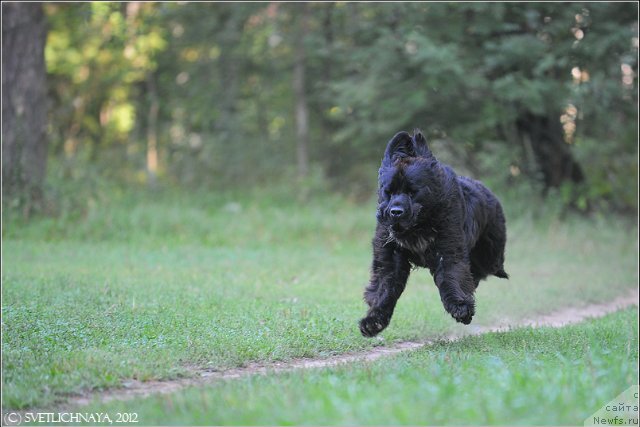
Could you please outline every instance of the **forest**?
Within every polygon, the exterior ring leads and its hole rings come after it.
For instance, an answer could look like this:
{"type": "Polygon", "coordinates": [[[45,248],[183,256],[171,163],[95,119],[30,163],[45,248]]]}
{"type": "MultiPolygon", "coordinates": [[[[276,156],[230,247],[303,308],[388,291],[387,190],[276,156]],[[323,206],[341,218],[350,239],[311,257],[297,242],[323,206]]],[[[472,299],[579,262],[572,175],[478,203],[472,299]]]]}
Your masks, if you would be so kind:
{"type": "Polygon", "coordinates": [[[374,194],[376,172],[384,145],[396,131],[421,128],[436,154],[462,173],[487,181],[494,188],[556,197],[571,210],[637,212],[637,80],[638,34],[637,5],[632,3],[255,3],[87,3],[3,4],[3,206],[18,207],[25,213],[43,211],[68,194],[90,194],[102,186],[218,191],[285,185],[302,195],[317,190],[342,193],[356,200],[365,200],[374,194]]]}

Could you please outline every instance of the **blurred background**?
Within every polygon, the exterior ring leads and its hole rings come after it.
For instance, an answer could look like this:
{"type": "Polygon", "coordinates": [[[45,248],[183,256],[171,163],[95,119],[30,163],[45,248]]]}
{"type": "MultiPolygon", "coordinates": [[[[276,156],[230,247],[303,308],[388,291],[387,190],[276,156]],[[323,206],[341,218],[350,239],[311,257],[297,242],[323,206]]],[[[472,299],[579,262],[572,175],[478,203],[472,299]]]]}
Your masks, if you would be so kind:
{"type": "Polygon", "coordinates": [[[8,219],[38,216],[83,218],[121,194],[264,192],[303,201],[318,194],[337,194],[358,204],[375,196],[377,168],[386,143],[398,130],[423,129],[436,155],[462,173],[483,180],[497,193],[527,200],[551,200],[564,211],[637,213],[638,151],[638,5],[633,3],[250,3],[2,3],[2,99],[3,211],[8,219]]]}
{"type": "MultiPolygon", "coordinates": [[[[68,397],[151,380],[186,379],[201,368],[209,372],[305,357],[327,357],[397,342],[430,340],[466,332],[444,310],[427,272],[414,273],[382,341],[361,338],[357,325],[366,308],[361,295],[368,280],[379,163],[389,139],[400,130],[422,129],[435,156],[461,173],[483,181],[501,200],[507,220],[506,268],[510,281],[493,279],[478,288],[476,326],[504,325],[619,298],[638,299],[638,2],[243,3],[131,2],[2,2],[2,409],[53,408],[68,397]]],[[[637,380],[635,312],[547,334],[527,331],[435,347],[417,358],[361,369],[279,376],[187,394],[131,403],[132,413],[141,409],[141,423],[268,425],[309,423],[309,414],[322,414],[318,424],[355,424],[360,419],[371,424],[522,423],[569,425],[578,423],[637,380]],[[392,392],[376,393],[384,383],[392,392]]]]}

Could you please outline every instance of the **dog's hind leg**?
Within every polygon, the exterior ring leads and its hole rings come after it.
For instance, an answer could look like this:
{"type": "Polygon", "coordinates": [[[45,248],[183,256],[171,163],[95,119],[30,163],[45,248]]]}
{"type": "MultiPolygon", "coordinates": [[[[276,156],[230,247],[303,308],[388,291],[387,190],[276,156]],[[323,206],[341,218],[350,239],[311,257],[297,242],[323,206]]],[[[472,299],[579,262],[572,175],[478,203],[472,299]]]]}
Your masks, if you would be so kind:
{"type": "Polygon", "coordinates": [[[367,337],[374,337],[388,326],[398,299],[404,290],[410,271],[410,265],[406,255],[397,249],[393,242],[386,245],[378,245],[374,243],[374,257],[370,282],[364,293],[364,298],[369,307],[367,314],[360,322],[360,332],[367,337]]]}
{"type": "Polygon", "coordinates": [[[506,222],[502,208],[498,201],[496,200],[494,219],[488,223],[485,232],[484,239],[488,242],[487,246],[491,255],[488,259],[486,265],[488,270],[488,274],[492,274],[500,278],[508,279],[509,277],[504,268],[506,239],[507,241],[506,222]]]}
{"type": "Polygon", "coordinates": [[[439,259],[439,263],[434,275],[434,280],[439,290],[441,300],[445,309],[455,320],[464,324],[470,324],[475,312],[475,302],[473,293],[477,285],[470,272],[469,262],[459,261],[455,256],[444,255],[439,259]]]}

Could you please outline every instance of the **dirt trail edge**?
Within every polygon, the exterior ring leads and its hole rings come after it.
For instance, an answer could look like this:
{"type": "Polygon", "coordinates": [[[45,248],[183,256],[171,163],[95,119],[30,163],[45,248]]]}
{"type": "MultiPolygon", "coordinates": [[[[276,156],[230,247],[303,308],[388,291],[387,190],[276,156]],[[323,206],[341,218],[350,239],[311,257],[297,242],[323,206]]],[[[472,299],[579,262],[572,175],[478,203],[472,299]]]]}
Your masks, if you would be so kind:
{"type": "MultiPolygon", "coordinates": [[[[114,400],[128,400],[133,398],[174,392],[186,387],[204,385],[217,381],[263,374],[305,369],[329,367],[351,362],[371,361],[384,357],[421,348],[442,340],[455,341],[465,336],[504,331],[517,327],[528,326],[538,327],[542,326],[559,327],[580,322],[589,318],[597,318],[629,306],[638,305],[638,288],[609,302],[578,307],[571,307],[533,318],[514,321],[505,321],[503,325],[471,327],[465,334],[446,337],[437,340],[420,342],[410,341],[396,343],[356,352],[320,358],[301,358],[284,362],[252,363],[244,367],[218,371],[193,368],[191,377],[173,380],[140,382],[135,380],[125,381],[121,388],[90,392],[77,396],[70,397],[58,407],[68,409],[86,405],[93,402],[106,402],[114,400]]],[[[33,409],[20,412],[40,412],[33,409]]]]}

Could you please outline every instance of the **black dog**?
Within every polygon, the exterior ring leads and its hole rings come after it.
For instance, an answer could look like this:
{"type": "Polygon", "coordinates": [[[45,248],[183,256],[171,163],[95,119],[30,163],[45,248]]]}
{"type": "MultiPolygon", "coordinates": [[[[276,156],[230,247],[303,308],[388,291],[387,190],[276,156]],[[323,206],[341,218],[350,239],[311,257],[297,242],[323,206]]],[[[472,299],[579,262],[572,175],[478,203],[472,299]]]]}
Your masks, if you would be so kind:
{"type": "Polygon", "coordinates": [[[416,130],[412,138],[406,131],[396,134],[388,144],[379,173],[379,194],[376,231],[373,241],[373,259],[370,283],[365,289],[364,298],[369,307],[366,317],[360,321],[360,330],[364,336],[375,336],[388,326],[397,301],[404,289],[412,266],[425,267],[429,269],[438,288],[444,308],[459,322],[469,325],[475,312],[473,293],[481,280],[490,275],[508,279],[503,267],[506,238],[505,218],[499,200],[480,182],[456,174],[450,167],[439,162],[430,151],[422,134],[416,130]]]}

